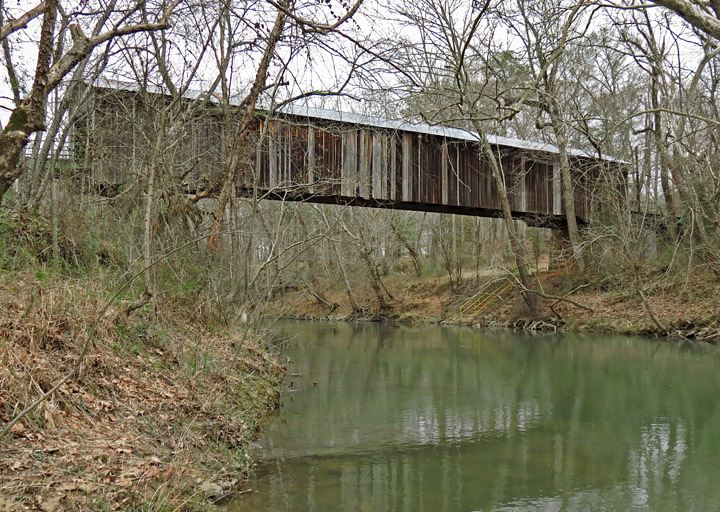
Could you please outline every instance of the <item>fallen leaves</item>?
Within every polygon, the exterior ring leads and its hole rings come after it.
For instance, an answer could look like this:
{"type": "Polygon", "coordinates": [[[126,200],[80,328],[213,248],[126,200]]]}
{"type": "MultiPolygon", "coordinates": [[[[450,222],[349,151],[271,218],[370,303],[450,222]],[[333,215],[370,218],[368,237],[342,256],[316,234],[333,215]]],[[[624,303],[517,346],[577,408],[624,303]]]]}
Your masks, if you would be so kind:
{"type": "MultiPolygon", "coordinates": [[[[142,341],[121,338],[112,324],[104,323],[101,339],[86,358],[79,376],[65,383],[53,397],[11,429],[11,435],[0,442],[0,510],[96,510],[100,501],[110,504],[109,509],[133,510],[161,485],[182,504],[190,496],[199,496],[197,480],[215,482],[224,494],[230,490],[225,484],[234,480],[247,463],[241,456],[233,464],[218,450],[241,447],[256,432],[254,419],[273,404],[273,393],[246,393],[237,383],[243,378],[246,386],[256,382],[264,389],[283,369],[257,344],[203,332],[200,328],[164,319],[162,344],[148,337],[142,341]],[[231,411],[243,411],[244,419],[231,411]],[[202,369],[195,367],[202,360],[202,369]]],[[[92,300],[87,303],[47,290],[35,297],[31,315],[23,316],[28,309],[23,293],[8,297],[0,282],[0,422],[5,423],[58,379],[74,363],[79,345],[69,339],[95,314],[92,300]]]]}
{"type": "Polygon", "coordinates": [[[25,427],[23,423],[19,422],[17,423],[11,427],[9,431],[12,435],[19,436],[23,435],[25,431],[25,427]]]}

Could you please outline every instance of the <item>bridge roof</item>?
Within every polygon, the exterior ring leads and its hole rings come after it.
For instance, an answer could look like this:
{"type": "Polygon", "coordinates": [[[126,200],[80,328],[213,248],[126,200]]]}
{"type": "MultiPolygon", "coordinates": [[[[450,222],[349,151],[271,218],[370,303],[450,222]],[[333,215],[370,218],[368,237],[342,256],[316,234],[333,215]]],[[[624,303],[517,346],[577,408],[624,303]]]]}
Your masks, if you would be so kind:
{"type": "MultiPolygon", "coordinates": [[[[277,109],[280,113],[296,117],[300,117],[369,127],[431,135],[472,142],[478,142],[480,137],[477,132],[459,128],[389,119],[363,114],[291,104],[287,104],[277,109]]],[[[545,153],[558,154],[560,149],[553,144],[516,138],[487,134],[490,144],[495,145],[545,153]]],[[[94,87],[138,92],[141,88],[136,84],[101,78],[92,83],[94,87]]],[[[623,161],[609,156],[599,157],[581,149],[568,148],[568,155],[611,162],[623,163],[623,161]]],[[[199,99],[206,98],[207,93],[202,91],[189,89],[184,96],[189,99],[199,99]]],[[[148,85],[147,90],[152,94],[169,95],[166,89],[148,85]]],[[[239,106],[244,98],[240,95],[231,97],[230,104],[239,106]]],[[[218,102],[219,98],[211,97],[211,101],[218,102]]],[[[268,110],[261,106],[259,110],[268,110]]]]}
{"type": "MultiPolygon", "coordinates": [[[[296,105],[288,104],[279,109],[280,113],[312,119],[319,119],[363,126],[432,135],[473,142],[479,142],[480,135],[474,131],[440,125],[433,125],[422,123],[412,123],[407,121],[387,119],[375,116],[296,105]]],[[[509,137],[487,134],[488,139],[491,145],[495,145],[555,154],[559,154],[559,148],[552,144],[509,137]]],[[[598,159],[605,161],[620,162],[620,160],[607,156],[600,158],[584,150],[573,148],[568,148],[568,154],[580,157],[598,159]]]]}

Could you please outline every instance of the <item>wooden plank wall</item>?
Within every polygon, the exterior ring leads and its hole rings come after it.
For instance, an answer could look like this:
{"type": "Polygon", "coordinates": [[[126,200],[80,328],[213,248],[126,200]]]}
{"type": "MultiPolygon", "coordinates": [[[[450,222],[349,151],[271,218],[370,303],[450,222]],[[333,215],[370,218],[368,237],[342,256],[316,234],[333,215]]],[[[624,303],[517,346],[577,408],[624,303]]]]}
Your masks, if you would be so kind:
{"type": "MultiPolygon", "coordinates": [[[[500,209],[500,202],[497,189],[488,164],[472,143],[433,135],[346,126],[339,130],[307,125],[297,125],[275,120],[268,123],[267,155],[260,170],[259,186],[265,190],[285,188],[301,194],[336,195],[347,199],[358,198],[383,202],[400,201],[410,203],[481,209],[500,209]]],[[[513,148],[501,148],[501,162],[513,211],[558,216],[559,179],[552,161],[545,155],[536,158],[532,153],[513,148]]],[[[587,198],[583,195],[578,198],[578,210],[584,214],[588,212],[587,198]]],[[[578,180],[578,188],[585,183],[578,180]]]]}
{"type": "MultiPolygon", "coordinates": [[[[335,198],[339,203],[361,199],[368,205],[376,204],[428,211],[448,211],[481,215],[498,215],[500,207],[498,191],[487,162],[479,153],[476,145],[468,141],[408,131],[395,131],[326,120],[288,117],[256,124],[260,142],[259,165],[240,181],[246,186],[257,184],[262,191],[286,191],[304,200],[335,198]]],[[[497,147],[512,209],[519,214],[557,217],[565,214],[561,199],[560,177],[554,155],[511,147],[497,147]]],[[[132,109],[99,99],[93,113],[96,126],[108,126],[110,135],[95,134],[95,167],[106,181],[121,184],[124,174],[143,160],[136,155],[148,154],[149,149],[132,130],[132,109]]],[[[190,185],[212,182],[225,165],[221,122],[209,113],[198,117],[187,124],[174,161],[179,168],[192,167],[185,180],[190,185]]],[[[599,170],[591,159],[573,158],[576,192],[576,211],[581,221],[589,218],[593,184],[597,181],[599,170]]],[[[247,155],[247,161],[255,162],[254,150],[247,155]]]]}

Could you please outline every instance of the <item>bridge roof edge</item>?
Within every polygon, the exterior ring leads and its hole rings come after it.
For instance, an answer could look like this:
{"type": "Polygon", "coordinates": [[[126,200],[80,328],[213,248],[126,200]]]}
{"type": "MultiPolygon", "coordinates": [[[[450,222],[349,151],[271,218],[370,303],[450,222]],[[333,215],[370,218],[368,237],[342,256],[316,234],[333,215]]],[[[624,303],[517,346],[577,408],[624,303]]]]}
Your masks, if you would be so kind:
{"type": "MultiPolygon", "coordinates": [[[[479,141],[479,134],[474,131],[440,125],[435,125],[388,119],[370,115],[291,104],[287,104],[278,108],[278,112],[291,116],[352,124],[395,131],[402,131],[432,135],[473,142],[479,141]]],[[[489,143],[495,145],[553,154],[559,154],[559,148],[553,144],[510,137],[488,134],[489,143]]],[[[132,92],[139,92],[140,88],[137,84],[104,78],[99,78],[92,83],[93,87],[122,90],[132,92]]],[[[623,164],[628,162],[609,156],[599,157],[581,149],[569,148],[568,155],[623,164]]],[[[188,99],[198,99],[207,97],[207,93],[199,90],[188,89],[184,95],[188,99]]],[[[168,91],[161,87],[150,85],[146,90],[152,94],[169,95],[168,91]]],[[[243,99],[239,96],[234,96],[230,98],[230,105],[239,105],[243,99]]],[[[267,106],[260,106],[258,110],[267,111],[267,106]]],[[[218,102],[219,98],[211,97],[211,101],[218,102]]]]}
{"type": "MultiPolygon", "coordinates": [[[[434,135],[473,142],[478,142],[480,138],[479,134],[471,130],[446,126],[395,120],[362,114],[289,104],[278,109],[280,113],[301,117],[326,120],[392,130],[434,135]]],[[[490,144],[534,151],[558,154],[560,149],[554,144],[489,134],[487,136],[490,144]]],[[[575,156],[600,160],[609,162],[626,163],[622,160],[607,156],[601,158],[584,150],[573,148],[568,148],[568,154],[575,156]]]]}

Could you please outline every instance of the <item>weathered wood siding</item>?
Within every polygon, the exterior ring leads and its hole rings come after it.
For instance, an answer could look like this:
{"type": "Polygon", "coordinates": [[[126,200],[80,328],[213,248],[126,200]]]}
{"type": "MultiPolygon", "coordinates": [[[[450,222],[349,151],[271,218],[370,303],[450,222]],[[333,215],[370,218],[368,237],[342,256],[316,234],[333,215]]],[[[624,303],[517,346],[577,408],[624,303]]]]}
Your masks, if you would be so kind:
{"type": "MultiPolygon", "coordinates": [[[[260,191],[298,200],[345,203],[498,217],[501,205],[497,187],[488,164],[471,141],[415,132],[356,125],[335,121],[290,115],[256,124],[258,151],[249,147],[238,183],[246,189],[257,186],[260,191]]],[[[147,111],[134,94],[128,93],[128,99],[98,96],[92,111],[92,137],[83,141],[97,178],[117,185],[123,183],[134,169],[147,164],[151,141],[147,134],[153,130],[147,111]]],[[[562,222],[563,209],[558,165],[554,154],[510,146],[496,146],[513,211],[519,217],[537,225],[562,222]]],[[[216,114],[200,112],[189,118],[173,145],[173,154],[163,160],[173,162],[188,189],[198,189],[217,180],[225,164],[225,151],[222,126],[216,114]]],[[[576,196],[576,212],[581,221],[588,221],[593,190],[599,171],[594,159],[574,157],[572,161],[576,196]]]]}

